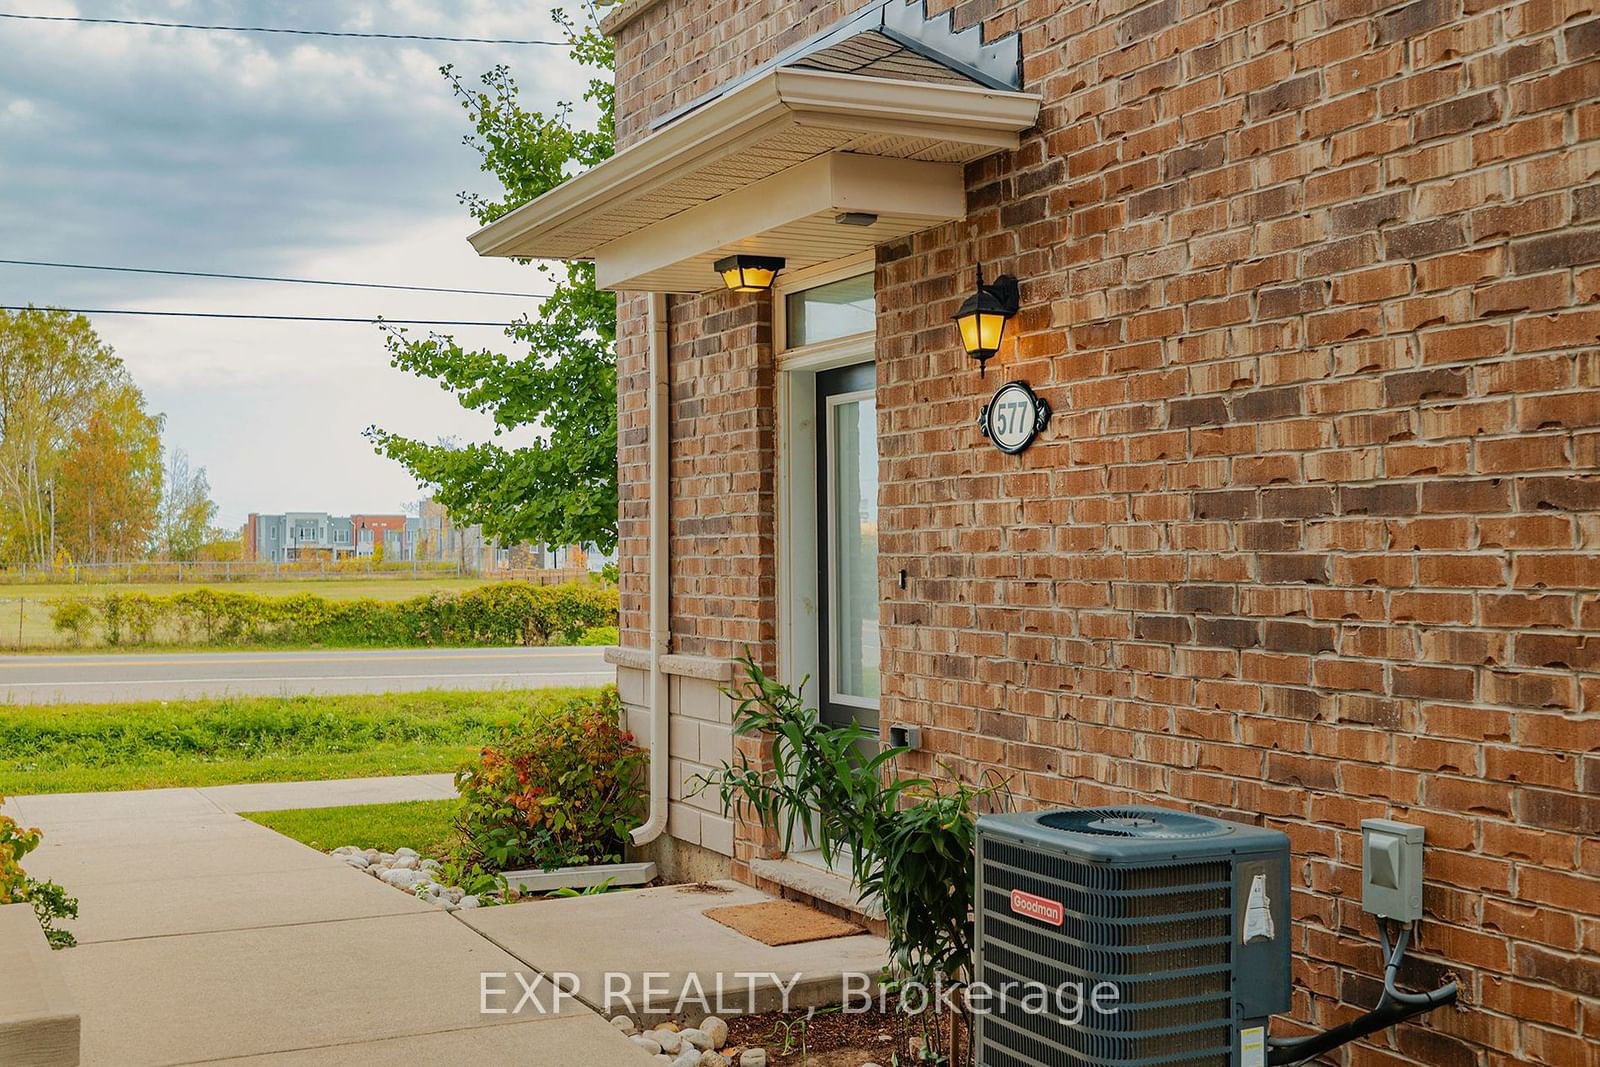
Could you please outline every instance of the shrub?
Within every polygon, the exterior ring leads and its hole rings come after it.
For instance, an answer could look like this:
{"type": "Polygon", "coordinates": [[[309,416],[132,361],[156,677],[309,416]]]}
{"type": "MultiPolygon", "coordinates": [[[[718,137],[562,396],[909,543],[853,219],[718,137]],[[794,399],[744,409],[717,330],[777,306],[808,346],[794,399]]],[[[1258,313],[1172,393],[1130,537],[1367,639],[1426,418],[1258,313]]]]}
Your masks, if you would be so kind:
{"type": "Polygon", "coordinates": [[[399,647],[417,645],[540,645],[556,640],[576,644],[593,628],[617,625],[618,596],[615,588],[576,582],[544,587],[517,582],[499,582],[456,594],[440,592],[396,602],[369,599],[335,600],[307,593],[273,597],[200,587],[165,595],[119,591],[96,597],[64,597],[52,602],[54,625],[80,643],[98,618],[104,641],[110,645],[200,641],[207,644],[312,644],[341,647],[399,647]]]}
{"type": "Polygon", "coordinates": [[[623,708],[615,688],[608,688],[596,699],[578,698],[550,711],[529,714],[520,721],[502,728],[495,742],[483,749],[478,760],[457,771],[456,783],[462,798],[460,825],[464,842],[459,860],[497,871],[531,867],[545,868],[621,861],[627,831],[641,820],[647,804],[642,775],[648,758],[619,723],[623,708]]]}
{"type": "Polygon", "coordinates": [[[53,882],[36,880],[27,876],[20,861],[40,844],[41,834],[37,829],[24,829],[11,818],[0,814],[0,905],[27,903],[31,905],[51,947],[58,949],[77,944],[72,933],[54,928],[54,922],[60,919],[76,918],[78,911],[77,900],[67,896],[62,887],[53,882]]]}
{"type": "Polygon", "coordinates": [[[88,631],[94,620],[96,613],[91,603],[81,598],[60,598],[51,602],[52,622],[56,630],[67,634],[72,645],[81,646],[84,642],[88,631]]]}

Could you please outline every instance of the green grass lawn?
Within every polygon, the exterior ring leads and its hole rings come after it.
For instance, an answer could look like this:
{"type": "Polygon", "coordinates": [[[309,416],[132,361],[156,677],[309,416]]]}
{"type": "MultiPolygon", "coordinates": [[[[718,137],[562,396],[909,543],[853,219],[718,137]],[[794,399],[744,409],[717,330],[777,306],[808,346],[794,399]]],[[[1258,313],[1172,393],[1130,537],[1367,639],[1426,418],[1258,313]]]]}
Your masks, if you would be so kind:
{"type": "Polygon", "coordinates": [[[513,720],[528,709],[596,692],[577,688],[516,691],[466,692],[432,691],[394,694],[216,698],[189,701],[80,705],[0,706],[0,796],[272,781],[315,780],[452,771],[482,747],[499,723],[513,720]]]}
{"type": "MultiPolygon", "coordinates": [[[[227,591],[277,597],[299,594],[312,594],[335,600],[370,598],[382,601],[399,601],[440,591],[460,593],[492,582],[481,578],[424,575],[416,578],[400,577],[297,579],[230,582],[68,583],[0,585],[0,650],[70,650],[66,636],[53,627],[50,600],[65,596],[96,596],[111,592],[135,592],[162,595],[208,586],[227,591]]],[[[97,635],[89,650],[98,652],[111,650],[100,644],[97,635]]]]}
{"type": "Polygon", "coordinates": [[[323,852],[346,845],[392,852],[401,847],[411,847],[421,854],[443,860],[447,857],[455,838],[454,819],[460,803],[454,799],[307,809],[295,809],[245,814],[244,817],[323,852]]]}

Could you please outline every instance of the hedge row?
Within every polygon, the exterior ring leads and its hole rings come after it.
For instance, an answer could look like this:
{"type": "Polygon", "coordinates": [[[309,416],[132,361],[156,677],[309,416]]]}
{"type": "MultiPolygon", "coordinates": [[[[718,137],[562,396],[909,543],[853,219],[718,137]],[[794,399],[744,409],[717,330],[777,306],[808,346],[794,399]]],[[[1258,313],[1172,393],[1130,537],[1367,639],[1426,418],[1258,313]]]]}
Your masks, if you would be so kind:
{"type": "Polygon", "coordinates": [[[579,643],[590,629],[617,625],[618,597],[614,587],[576,582],[543,587],[506,581],[458,593],[438,592],[401,601],[335,600],[311,594],[272,597],[202,587],[161,596],[131,591],[66,597],[51,602],[54,625],[80,645],[97,629],[107,645],[198,644],[304,644],[347,647],[393,647],[443,645],[530,645],[579,643]]]}

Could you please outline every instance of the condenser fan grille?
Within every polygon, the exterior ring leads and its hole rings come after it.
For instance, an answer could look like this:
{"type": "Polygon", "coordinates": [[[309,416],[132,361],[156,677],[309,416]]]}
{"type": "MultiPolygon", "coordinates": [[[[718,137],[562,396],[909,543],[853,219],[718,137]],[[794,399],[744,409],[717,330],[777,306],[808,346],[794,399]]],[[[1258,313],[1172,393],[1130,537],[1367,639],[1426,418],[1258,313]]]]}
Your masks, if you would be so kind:
{"type": "Polygon", "coordinates": [[[1095,836],[1155,840],[1194,839],[1222,836],[1232,832],[1227,825],[1181,812],[1143,809],[1102,808],[1052,812],[1040,818],[1040,824],[1058,831],[1095,836]]]}

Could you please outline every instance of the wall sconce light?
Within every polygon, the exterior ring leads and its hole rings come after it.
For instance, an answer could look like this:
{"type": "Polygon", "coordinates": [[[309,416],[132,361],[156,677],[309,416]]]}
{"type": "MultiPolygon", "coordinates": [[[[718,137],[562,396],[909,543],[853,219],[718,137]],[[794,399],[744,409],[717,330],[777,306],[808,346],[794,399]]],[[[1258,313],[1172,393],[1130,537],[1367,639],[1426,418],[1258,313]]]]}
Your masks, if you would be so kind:
{"type": "Polygon", "coordinates": [[[743,254],[735,254],[718,260],[713,267],[722,277],[728,291],[744,293],[764,292],[771,289],[777,274],[784,268],[786,262],[784,258],[743,254]]]}
{"type": "Polygon", "coordinates": [[[984,374],[987,361],[997,353],[1004,338],[1009,321],[1019,311],[1020,295],[1017,279],[1010,275],[1002,275],[991,284],[985,284],[982,265],[976,268],[976,292],[963,303],[954,318],[958,325],[966,354],[979,361],[981,378],[984,374]]]}

